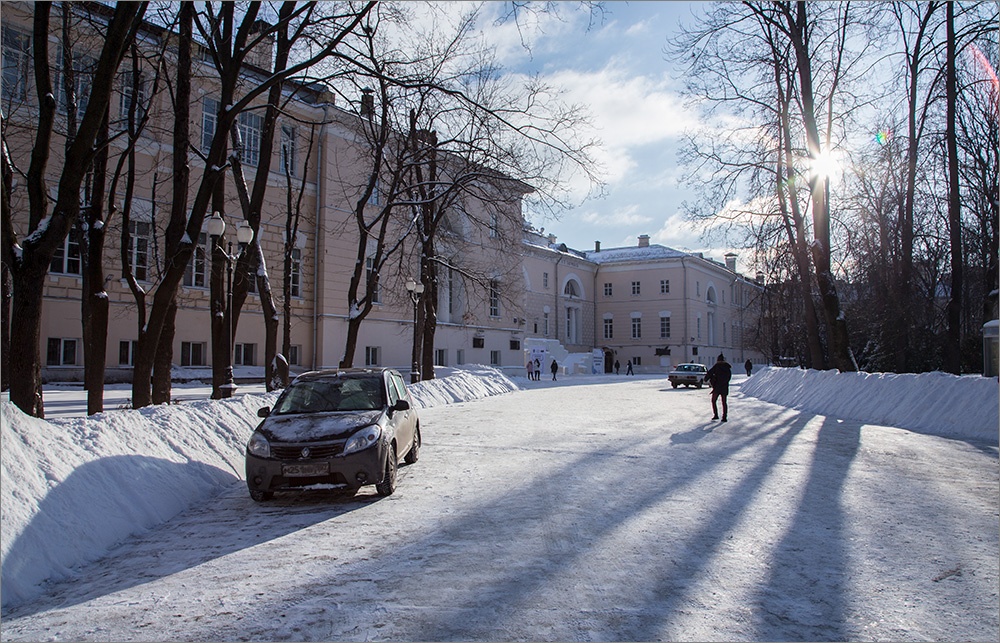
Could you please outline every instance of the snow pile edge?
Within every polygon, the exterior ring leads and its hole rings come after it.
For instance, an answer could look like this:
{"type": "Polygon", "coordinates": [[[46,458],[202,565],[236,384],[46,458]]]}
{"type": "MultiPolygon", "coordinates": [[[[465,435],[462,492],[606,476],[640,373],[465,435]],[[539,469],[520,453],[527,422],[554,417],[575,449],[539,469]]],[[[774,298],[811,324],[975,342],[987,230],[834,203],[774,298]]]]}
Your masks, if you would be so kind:
{"type": "Polygon", "coordinates": [[[770,367],[762,370],[743,382],[741,388],[743,394],[803,411],[953,438],[983,440],[997,443],[1000,429],[1000,390],[996,379],[979,376],[957,376],[941,372],[906,374],[823,371],[770,367]]]}
{"type": "Polygon", "coordinates": [[[409,385],[408,389],[417,408],[424,408],[480,399],[491,396],[504,394],[519,390],[516,384],[497,369],[484,366],[474,366],[452,369],[437,368],[435,373],[438,378],[409,385]]]}

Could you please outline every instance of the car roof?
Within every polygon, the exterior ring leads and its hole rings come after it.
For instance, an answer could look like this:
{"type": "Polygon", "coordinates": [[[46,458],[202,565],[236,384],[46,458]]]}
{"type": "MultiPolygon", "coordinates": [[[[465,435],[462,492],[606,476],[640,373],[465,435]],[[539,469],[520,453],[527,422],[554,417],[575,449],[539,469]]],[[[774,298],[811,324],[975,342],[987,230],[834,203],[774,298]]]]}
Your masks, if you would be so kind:
{"type": "Polygon", "coordinates": [[[312,381],[325,379],[346,378],[358,379],[361,378],[381,378],[384,373],[396,373],[395,369],[385,368],[346,368],[344,369],[326,369],[306,372],[299,375],[294,379],[294,382],[305,381],[312,381]]]}

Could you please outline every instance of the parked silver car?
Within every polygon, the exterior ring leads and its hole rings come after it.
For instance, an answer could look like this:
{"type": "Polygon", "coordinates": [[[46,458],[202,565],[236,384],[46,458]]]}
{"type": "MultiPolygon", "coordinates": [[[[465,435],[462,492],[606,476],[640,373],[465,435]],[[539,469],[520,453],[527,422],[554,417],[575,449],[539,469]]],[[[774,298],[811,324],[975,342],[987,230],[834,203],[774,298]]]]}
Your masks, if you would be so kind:
{"type": "Polygon", "coordinates": [[[421,440],[419,419],[401,375],[393,369],[347,369],[310,372],[298,376],[276,401],[274,408],[264,407],[257,414],[264,419],[251,436],[246,449],[246,481],[252,498],[257,501],[270,500],[275,492],[318,486],[355,490],[365,485],[374,484],[379,495],[388,496],[395,491],[399,458],[409,464],[417,461],[421,440]]]}
{"type": "Polygon", "coordinates": [[[674,389],[681,385],[687,386],[694,385],[699,389],[703,387],[704,378],[708,372],[704,365],[695,363],[680,364],[668,374],[668,379],[674,389]]]}

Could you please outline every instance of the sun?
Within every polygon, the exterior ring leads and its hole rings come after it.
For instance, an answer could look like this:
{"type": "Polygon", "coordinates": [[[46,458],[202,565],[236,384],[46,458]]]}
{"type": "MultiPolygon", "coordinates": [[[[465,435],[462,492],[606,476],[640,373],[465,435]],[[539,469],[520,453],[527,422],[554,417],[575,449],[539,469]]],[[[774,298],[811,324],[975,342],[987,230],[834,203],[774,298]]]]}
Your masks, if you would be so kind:
{"type": "Polygon", "coordinates": [[[822,150],[808,162],[808,173],[811,178],[816,178],[829,180],[833,184],[842,174],[842,154],[835,150],[822,150]]]}

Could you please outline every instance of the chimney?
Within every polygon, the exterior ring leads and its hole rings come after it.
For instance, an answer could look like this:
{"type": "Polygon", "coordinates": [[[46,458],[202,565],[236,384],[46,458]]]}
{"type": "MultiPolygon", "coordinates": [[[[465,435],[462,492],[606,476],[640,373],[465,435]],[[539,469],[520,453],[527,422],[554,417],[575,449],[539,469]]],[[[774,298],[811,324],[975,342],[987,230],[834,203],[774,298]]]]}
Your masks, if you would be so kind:
{"type": "Polygon", "coordinates": [[[367,87],[362,89],[361,106],[360,113],[362,117],[371,119],[374,113],[374,98],[372,89],[367,87]]]}
{"type": "Polygon", "coordinates": [[[644,235],[639,235],[638,240],[638,247],[643,248],[649,247],[649,239],[650,239],[649,235],[642,234],[644,235]]]}
{"type": "Polygon", "coordinates": [[[601,250],[601,243],[598,239],[598,241],[595,241],[595,252],[600,252],[601,250]]]}
{"type": "Polygon", "coordinates": [[[736,272],[736,266],[737,254],[730,252],[725,255],[725,263],[727,268],[732,272],[736,272]]]}
{"type": "Polygon", "coordinates": [[[555,245],[557,239],[556,235],[550,233],[547,238],[549,244],[551,245],[555,245]]]}
{"type": "Polygon", "coordinates": [[[263,33],[265,34],[261,39],[247,54],[245,58],[245,62],[251,65],[268,72],[273,71],[273,64],[275,40],[274,36],[266,33],[273,26],[264,20],[258,19],[252,24],[250,32],[250,41],[252,41],[263,33]]]}

